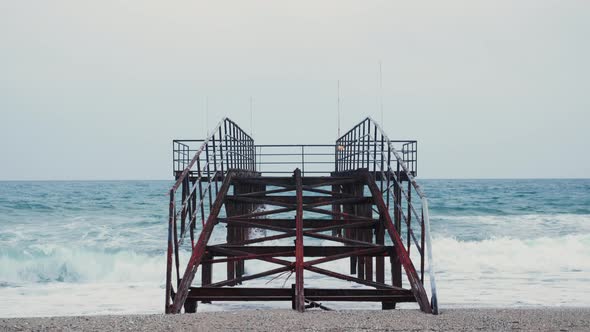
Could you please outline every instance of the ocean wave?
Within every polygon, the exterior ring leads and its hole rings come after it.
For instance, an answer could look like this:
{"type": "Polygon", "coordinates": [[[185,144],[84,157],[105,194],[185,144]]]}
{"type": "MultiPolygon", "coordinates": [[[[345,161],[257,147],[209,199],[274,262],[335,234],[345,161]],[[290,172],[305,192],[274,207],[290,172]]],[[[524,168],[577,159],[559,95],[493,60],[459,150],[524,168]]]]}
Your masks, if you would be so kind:
{"type": "Polygon", "coordinates": [[[463,216],[444,216],[433,214],[431,220],[433,234],[449,237],[456,237],[462,240],[484,240],[494,236],[497,237],[512,237],[522,239],[532,239],[545,236],[550,237],[557,237],[590,233],[590,214],[585,214],[581,215],[577,214],[539,214],[485,215],[463,216]]]}
{"type": "Polygon", "coordinates": [[[433,218],[447,220],[456,220],[479,221],[513,221],[517,219],[520,220],[528,220],[532,221],[549,219],[561,222],[586,222],[590,221],[590,214],[564,213],[547,213],[549,214],[542,213],[538,214],[532,213],[524,214],[502,214],[466,215],[451,215],[431,214],[431,219],[433,218]]]}
{"type": "Polygon", "coordinates": [[[55,208],[49,205],[37,202],[24,200],[20,200],[8,204],[4,207],[11,210],[20,211],[33,211],[46,212],[53,211],[55,208]]]}
{"type": "Polygon", "coordinates": [[[60,282],[71,283],[121,282],[160,282],[164,279],[165,265],[165,257],[161,255],[151,255],[129,251],[119,251],[115,252],[104,250],[98,250],[80,247],[68,247],[60,245],[34,245],[25,249],[7,248],[0,249],[0,283],[11,284],[60,282]]]}
{"type": "MultiPolygon", "coordinates": [[[[506,237],[499,237],[476,241],[466,241],[451,237],[435,236],[433,246],[437,272],[450,279],[477,278],[486,276],[508,278],[514,275],[565,278],[577,273],[590,278],[590,234],[580,234],[555,237],[541,237],[530,239],[521,239],[506,237]]],[[[70,247],[63,245],[32,245],[24,249],[10,248],[0,248],[0,285],[12,285],[26,283],[47,283],[51,282],[74,283],[126,282],[145,282],[162,283],[164,279],[165,265],[165,257],[161,251],[137,252],[130,250],[97,250],[96,248],[70,247]]],[[[246,270],[251,274],[266,267],[264,262],[248,261],[246,270]]],[[[347,265],[335,262],[333,267],[345,273],[347,265]]],[[[224,268],[216,268],[215,272],[216,276],[223,277],[224,268]]]]}
{"type": "Polygon", "coordinates": [[[480,241],[464,241],[449,237],[436,237],[433,241],[434,256],[437,272],[446,274],[451,278],[466,275],[473,277],[488,276],[492,278],[509,277],[517,273],[531,278],[552,276],[556,278],[565,277],[564,273],[584,273],[585,277],[590,278],[590,234],[580,234],[555,237],[541,237],[530,239],[520,239],[508,237],[502,237],[492,238],[480,241]]]}

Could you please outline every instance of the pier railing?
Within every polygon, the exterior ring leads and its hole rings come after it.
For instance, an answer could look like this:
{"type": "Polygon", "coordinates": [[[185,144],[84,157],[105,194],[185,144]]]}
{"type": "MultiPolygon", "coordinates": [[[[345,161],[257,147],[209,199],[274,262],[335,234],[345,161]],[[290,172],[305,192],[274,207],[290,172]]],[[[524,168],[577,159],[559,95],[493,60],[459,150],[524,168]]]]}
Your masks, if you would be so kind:
{"type": "Polygon", "coordinates": [[[378,123],[369,116],[343,135],[336,142],[336,172],[342,172],[366,169],[371,173],[381,192],[389,210],[395,221],[395,227],[403,238],[405,247],[409,254],[418,254],[420,263],[420,280],[424,285],[425,263],[425,258],[428,257],[428,270],[431,289],[431,306],[434,313],[438,312],[436,284],[430,230],[430,223],[427,197],[415,179],[417,172],[417,141],[410,141],[390,140],[378,123]]]}
{"type": "Polygon", "coordinates": [[[256,151],[256,170],[265,175],[283,175],[292,174],[293,170],[297,168],[301,170],[302,176],[309,176],[328,175],[334,171],[334,158],[335,144],[308,144],[306,145],[255,145],[256,151]]]}
{"type": "Polygon", "coordinates": [[[173,170],[175,177],[179,172],[181,173],[189,164],[192,159],[199,150],[203,144],[204,139],[191,139],[189,140],[173,140],[173,170]]]}
{"type": "Polygon", "coordinates": [[[177,289],[182,277],[180,269],[180,257],[183,246],[192,251],[195,245],[195,235],[196,223],[200,221],[203,226],[208,218],[214,203],[220,191],[220,183],[231,170],[246,172],[254,172],[256,168],[254,142],[252,138],[230,119],[223,118],[205,140],[173,140],[173,168],[176,181],[169,192],[169,219],[166,284],[166,311],[170,309],[170,301],[174,294],[173,277],[173,267],[176,275],[175,282],[177,289]],[[190,244],[185,240],[190,237],[190,244]]]}
{"type": "Polygon", "coordinates": [[[179,268],[181,250],[195,252],[195,226],[198,221],[204,226],[209,219],[217,218],[210,211],[219,212],[220,206],[214,206],[217,197],[227,195],[226,177],[231,178],[235,171],[252,175],[283,176],[298,168],[302,176],[333,175],[367,169],[369,189],[383,199],[379,209],[381,216],[388,215],[388,226],[393,224],[401,240],[396,245],[419,260],[411,259],[420,264],[419,269],[411,268],[420,275],[409,282],[424,285],[426,271],[431,289],[430,307],[434,313],[438,312],[436,285],[433,263],[427,198],[414,178],[417,174],[417,142],[413,140],[390,140],[379,125],[372,118],[366,118],[337,140],[335,144],[319,145],[255,145],[253,139],[231,120],[224,118],[204,140],[173,140],[173,169],[176,180],[170,192],[166,295],[166,312],[178,312],[179,308],[171,309],[170,302],[175,296],[174,288],[188,289],[193,279],[184,278],[179,268]],[[426,270],[426,257],[429,266],[426,270]]]}

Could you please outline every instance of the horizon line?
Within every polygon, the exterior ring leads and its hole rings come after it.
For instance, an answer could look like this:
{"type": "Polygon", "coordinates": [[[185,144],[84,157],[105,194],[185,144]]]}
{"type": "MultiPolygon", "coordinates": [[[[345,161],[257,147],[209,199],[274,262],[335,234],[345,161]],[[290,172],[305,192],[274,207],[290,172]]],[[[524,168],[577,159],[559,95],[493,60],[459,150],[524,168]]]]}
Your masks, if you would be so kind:
{"type": "MultiPolygon", "coordinates": [[[[417,180],[590,180],[590,177],[468,177],[464,178],[444,177],[440,177],[422,178],[416,177],[417,180]]],[[[127,179],[108,179],[103,179],[0,179],[0,182],[113,182],[136,181],[175,181],[175,179],[135,179],[131,178],[127,179]]]]}

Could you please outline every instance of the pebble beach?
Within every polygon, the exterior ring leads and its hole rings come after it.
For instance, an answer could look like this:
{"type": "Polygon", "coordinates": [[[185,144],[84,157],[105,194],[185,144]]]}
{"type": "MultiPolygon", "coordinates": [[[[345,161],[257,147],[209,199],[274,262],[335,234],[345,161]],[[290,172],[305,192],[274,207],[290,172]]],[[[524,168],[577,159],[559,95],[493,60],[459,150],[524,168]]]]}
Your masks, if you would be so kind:
{"type": "Polygon", "coordinates": [[[590,308],[564,308],[512,309],[455,309],[445,310],[438,316],[428,315],[416,310],[369,311],[311,311],[300,313],[290,310],[252,310],[198,313],[194,314],[166,315],[161,314],[149,315],[78,316],[66,317],[24,318],[10,318],[0,319],[0,331],[300,331],[477,331],[590,331],[590,308]]]}

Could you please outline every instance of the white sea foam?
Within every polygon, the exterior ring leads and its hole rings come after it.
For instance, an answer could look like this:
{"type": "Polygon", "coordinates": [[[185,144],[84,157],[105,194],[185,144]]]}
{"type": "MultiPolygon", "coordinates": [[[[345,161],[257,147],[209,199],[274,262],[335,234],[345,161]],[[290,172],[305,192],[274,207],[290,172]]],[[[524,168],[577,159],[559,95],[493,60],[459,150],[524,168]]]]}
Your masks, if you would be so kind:
{"type": "MultiPolygon", "coordinates": [[[[23,316],[161,312],[163,305],[165,262],[165,256],[140,254],[130,251],[108,252],[69,247],[61,245],[49,245],[42,247],[34,247],[17,255],[3,249],[0,259],[0,317],[23,316]],[[18,309],[10,303],[19,303],[18,309]]],[[[590,290],[587,286],[590,280],[590,233],[555,237],[540,237],[532,239],[518,239],[505,237],[493,238],[480,241],[463,241],[448,237],[435,237],[433,244],[436,262],[440,302],[442,307],[473,306],[518,306],[529,305],[590,306],[590,290]]],[[[211,305],[201,305],[198,310],[219,310],[252,307],[289,307],[289,303],[215,303],[211,305]]],[[[354,283],[339,281],[312,273],[306,273],[307,287],[353,287],[354,283]]],[[[269,278],[246,283],[242,286],[275,287],[290,287],[295,277],[287,273],[275,279],[269,278]]],[[[276,267],[274,264],[256,261],[247,261],[246,272],[252,274],[276,267]]],[[[348,273],[349,263],[347,258],[319,265],[344,274],[348,273]]],[[[329,304],[336,308],[379,308],[377,304],[345,304],[329,304]]],[[[225,276],[225,264],[214,267],[214,280],[222,280],[225,276]]],[[[199,272],[194,284],[201,282],[199,272]]],[[[187,255],[183,256],[182,266],[186,261],[187,255]]],[[[413,303],[403,307],[415,307],[413,303]]]]}
{"type": "Polygon", "coordinates": [[[162,278],[162,264],[165,260],[164,256],[151,256],[130,251],[121,251],[115,252],[101,251],[78,247],[71,247],[55,244],[47,244],[43,245],[33,245],[21,251],[0,250],[0,281],[10,284],[16,285],[32,283],[48,283],[53,282],[76,283],[116,282],[161,282],[162,278]]]}
{"type": "Polygon", "coordinates": [[[553,225],[556,227],[573,226],[586,229],[590,229],[590,215],[586,214],[577,214],[562,213],[558,214],[521,214],[499,215],[433,215],[431,218],[445,222],[467,222],[471,223],[471,226],[478,226],[484,224],[509,224],[513,226],[517,226],[523,223],[534,225],[549,226],[553,225]]]}
{"type": "Polygon", "coordinates": [[[570,235],[559,237],[543,237],[532,239],[517,239],[505,237],[495,238],[479,241],[461,241],[448,237],[435,238],[433,245],[436,255],[436,263],[440,272],[471,273],[478,272],[483,274],[492,273],[555,273],[585,271],[590,272],[590,233],[581,235],[570,235]]]}
{"type": "Polygon", "coordinates": [[[435,255],[441,302],[453,306],[477,305],[482,306],[510,306],[533,305],[590,306],[590,290],[587,286],[590,280],[590,233],[557,237],[543,237],[531,239],[495,238],[479,241],[461,241],[448,237],[435,238],[433,244],[435,255]]]}

